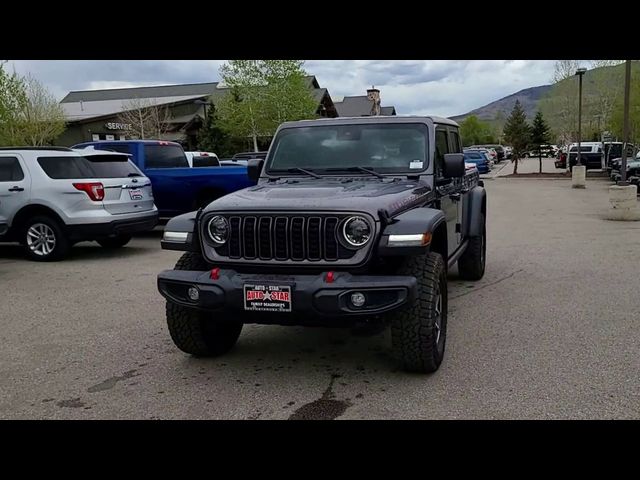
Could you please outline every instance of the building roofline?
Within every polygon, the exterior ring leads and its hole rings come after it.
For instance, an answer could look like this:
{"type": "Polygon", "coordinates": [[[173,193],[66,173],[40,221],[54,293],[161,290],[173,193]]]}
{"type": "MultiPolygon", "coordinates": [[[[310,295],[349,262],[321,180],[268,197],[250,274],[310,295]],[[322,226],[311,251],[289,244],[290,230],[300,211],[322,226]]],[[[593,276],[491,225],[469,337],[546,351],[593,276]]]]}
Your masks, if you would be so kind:
{"type": "MultiPolygon", "coordinates": [[[[66,98],[73,94],[82,93],[110,92],[119,91],[138,89],[149,89],[173,87],[185,87],[194,86],[213,85],[217,85],[221,82],[195,82],[197,83],[174,84],[169,84],[159,85],[120,87],[116,88],[98,89],[74,90],[68,92],[66,96],[59,103],[76,103],[81,100],[70,102],[65,102],[66,98]]],[[[91,101],[100,101],[98,100],[88,100],[91,101]]]]}

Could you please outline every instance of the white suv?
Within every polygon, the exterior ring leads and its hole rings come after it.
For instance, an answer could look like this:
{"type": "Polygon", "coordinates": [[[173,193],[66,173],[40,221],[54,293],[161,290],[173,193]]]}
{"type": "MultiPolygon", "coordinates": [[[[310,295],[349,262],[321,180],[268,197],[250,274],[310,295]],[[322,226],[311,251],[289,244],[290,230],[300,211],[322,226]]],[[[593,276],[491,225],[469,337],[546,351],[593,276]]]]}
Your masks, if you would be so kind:
{"type": "Polygon", "coordinates": [[[80,150],[58,147],[0,147],[0,241],[16,241],[24,245],[27,254],[31,259],[42,261],[57,260],[63,258],[75,242],[95,239],[102,247],[113,248],[124,246],[135,232],[150,230],[158,223],[158,212],[154,204],[150,180],[129,160],[128,155],[89,148],[80,150]]]}

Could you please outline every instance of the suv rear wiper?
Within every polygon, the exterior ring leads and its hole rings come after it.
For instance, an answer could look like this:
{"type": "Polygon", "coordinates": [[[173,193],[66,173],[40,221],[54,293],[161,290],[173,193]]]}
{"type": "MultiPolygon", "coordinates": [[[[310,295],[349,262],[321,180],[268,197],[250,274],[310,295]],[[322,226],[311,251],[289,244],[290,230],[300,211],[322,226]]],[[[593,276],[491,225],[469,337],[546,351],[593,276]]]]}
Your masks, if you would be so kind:
{"type": "Polygon", "coordinates": [[[315,178],[322,178],[322,176],[314,172],[298,167],[293,167],[286,170],[291,173],[296,172],[301,172],[306,174],[315,178]]]}
{"type": "Polygon", "coordinates": [[[357,166],[352,166],[354,167],[338,168],[334,168],[326,169],[326,171],[335,171],[333,172],[342,171],[362,171],[368,173],[382,179],[386,178],[381,174],[372,169],[367,167],[357,166]]]}
{"type": "Polygon", "coordinates": [[[133,173],[133,172],[126,175],[129,177],[141,177],[142,175],[138,173],[133,173]]]}

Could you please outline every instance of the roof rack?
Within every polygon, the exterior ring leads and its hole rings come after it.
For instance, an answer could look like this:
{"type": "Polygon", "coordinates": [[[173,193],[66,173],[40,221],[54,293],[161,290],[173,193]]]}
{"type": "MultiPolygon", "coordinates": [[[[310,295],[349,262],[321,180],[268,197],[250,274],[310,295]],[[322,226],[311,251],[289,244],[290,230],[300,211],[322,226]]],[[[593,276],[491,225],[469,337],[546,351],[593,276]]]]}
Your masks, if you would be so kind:
{"type": "Polygon", "coordinates": [[[13,147],[0,147],[0,151],[17,150],[34,150],[39,151],[37,150],[52,151],[59,151],[72,152],[73,150],[67,147],[58,147],[52,146],[54,147],[36,146],[17,146],[13,147]]]}

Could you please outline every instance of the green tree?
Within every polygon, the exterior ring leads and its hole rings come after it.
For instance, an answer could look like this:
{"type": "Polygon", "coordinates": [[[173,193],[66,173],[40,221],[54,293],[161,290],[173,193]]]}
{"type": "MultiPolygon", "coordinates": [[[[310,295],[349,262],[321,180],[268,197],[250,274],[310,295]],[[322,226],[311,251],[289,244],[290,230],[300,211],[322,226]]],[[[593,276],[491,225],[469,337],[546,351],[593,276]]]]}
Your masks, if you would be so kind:
{"type": "Polygon", "coordinates": [[[542,145],[549,143],[550,133],[549,128],[540,111],[538,111],[533,121],[531,132],[531,141],[538,151],[539,163],[539,173],[542,173],[542,145]]]}
{"type": "Polygon", "coordinates": [[[514,169],[513,173],[517,175],[518,161],[531,142],[531,128],[527,122],[526,115],[522,106],[517,99],[512,111],[506,121],[504,129],[504,135],[506,142],[512,146],[512,162],[514,162],[514,169]]]}
{"type": "Polygon", "coordinates": [[[222,82],[230,88],[230,92],[218,102],[217,109],[220,126],[232,136],[252,138],[254,150],[258,152],[258,137],[271,137],[279,124],[285,121],[311,118],[315,116],[316,103],[311,90],[305,80],[304,62],[299,60],[232,60],[222,66],[220,70],[222,82]]]}
{"type": "Polygon", "coordinates": [[[29,75],[22,78],[27,101],[21,101],[18,112],[18,131],[16,143],[32,146],[38,146],[51,145],[64,131],[66,127],[64,112],[61,106],[41,82],[29,75]]]}
{"type": "Polygon", "coordinates": [[[495,143],[495,135],[490,124],[486,122],[479,120],[477,116],[471,115],[460,123],[460,131],[464,147],[477,144],[495,143]]]}
{"type": "Polygon", "coordinates": [[[65,130],[65,119],[63,110],[51,93],[46,89],[42,83],[30,75],[22,77],[14,73],[9,75],[4,69],[5,62],[1,62],[0,67],[0,146],[17,145],[40,146],[50,144],[65,130]]]}
{"type": "Polygon", "coordinates": [[[216,153],[221,158],[229,157],[238,151],[244,149],[244,139],[239,142],[219,126],[219,121],[215,106],[212,105],[208,110],[204,125],[199,130],[197,136],[197,149],[201,151],[207,151],[216,153]]]}
{"type": "MultiPolygon", "coordinates": [[[[637,149],[640,138],[640,84],[637,80],[640,72],[632,69],[632,73],[630,87],[629,120],[629,142],[635,145],[637,149]]],[[[620,96],[617,100],[614,106],[611,123],[613,133],[620,139],[624,139],[624,96],[620,96]]]]}
{"type": "Polygon", "coordinates": [[[19,113],[25,106],[27,102],[27,95],[23,79],[15,73],[11,74],[7,73],[4,68],[6,61],[0,62],[0,146],[16,145],[17,136],[19,131],[20,118],[19,113]]]}

